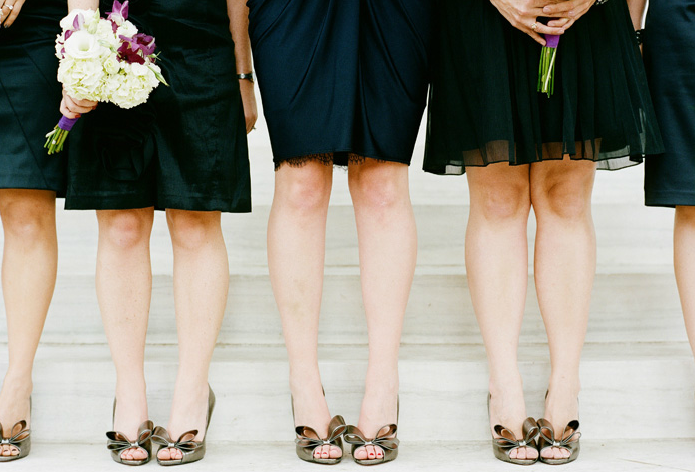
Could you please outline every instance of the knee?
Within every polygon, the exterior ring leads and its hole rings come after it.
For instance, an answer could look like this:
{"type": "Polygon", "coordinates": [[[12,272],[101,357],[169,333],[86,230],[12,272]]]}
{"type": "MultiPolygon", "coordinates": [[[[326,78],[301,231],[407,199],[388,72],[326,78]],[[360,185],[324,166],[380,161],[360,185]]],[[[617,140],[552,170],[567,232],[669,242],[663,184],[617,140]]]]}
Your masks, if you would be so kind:
{"type": "Polygon", "coordinates": [[[506,222],[512,220],[522,220],[526,223],[530,209],[529,186],[524,182],[523,184],[509,184],[502,186],[491,186],[484,189],[483,195],[472,196],[472,211],[479,208],[484,218],[489,221],[496,222],[506,222]]]}
{"type": "Polygon", "coordinates": [[[100,239],[106,242],[110,245],[123,249],[131,249],[148,243],[152,224],[150,218],[136,211],[123,210],[98,211],[99,229],[100,239]]]}
{"type": "Polygon", "coordinates": [[[540,187],[540,189],[532,191],[532,202],[537,216],[542,218],[545,214],[567,220],[579,220],[584,219],[590,214],[591,208],[591,182],[579,181],[574,182],[566,181],[557,181],[540,187]]]}
{"type": "Polygon", "coordinates": [[[409,195],[407,175],[407,168],[403,168],[405,175],[392,166],[390,168],[374,166],[369,169],[351,169],[348,178],[348,182],[351,196],[355,205],[361,207],[367,207],[375,210],[391,208],[405,201],[409,201],[409,195]]]}
{"type": "Polygon", "coordinates": [[[301,214],[311,214],[324,211],[328,205],[330,199],[331,187],[331,179],[324,174],[323,169],[315,169],[307,167],[293,173],[292,178],[284,178],[278,185],[276,193],[276,201],[282,205],[290,208],[293,212],[301,214]]]}
{"type": "Polygon", "coordinates": [[[11,237],[26,243],[33,243],[44,239],[49,232],[55,234],[55,207],[53,201],[50,204],[21,198],[3,202],[0,208],[0,214],[6,237],[11,237]]]}
{"type": "Polygon", "coordinates": [[[220,221],[221,216],[220,212],[205,212],[174,210],[167,210],[167,221],[171,234],[172,244],[177,247],[186,249],[195,250],[203,246],[211,240],[213,233],[222,231],[220,221]]]}

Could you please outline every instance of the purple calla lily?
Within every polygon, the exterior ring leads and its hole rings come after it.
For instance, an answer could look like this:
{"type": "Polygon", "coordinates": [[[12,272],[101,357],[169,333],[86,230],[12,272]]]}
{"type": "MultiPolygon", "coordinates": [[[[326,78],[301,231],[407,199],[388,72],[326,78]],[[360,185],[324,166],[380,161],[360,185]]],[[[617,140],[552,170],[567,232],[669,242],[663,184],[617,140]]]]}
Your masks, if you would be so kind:
{"type": "Polygon", "coordinates": [[[82,13],[78,13],[75,17],[73,21],[73,31],[77,31],[82,30],[82,29],[84,25],[84,17],[82,13]]]}

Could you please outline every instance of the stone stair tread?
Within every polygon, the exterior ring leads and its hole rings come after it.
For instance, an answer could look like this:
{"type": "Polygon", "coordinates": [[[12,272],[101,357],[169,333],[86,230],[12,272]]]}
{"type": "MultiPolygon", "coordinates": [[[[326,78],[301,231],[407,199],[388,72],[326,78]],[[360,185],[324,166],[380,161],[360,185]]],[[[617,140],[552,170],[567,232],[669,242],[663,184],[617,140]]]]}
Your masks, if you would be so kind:
{"type": "MultiPolygon", "coordinates": [[[[587,340],[594,343],[635,342],[684,342],[686,338],[674,275],[598,275],[595,281],[587,340]]],[[[405,344],[469,344],[480,345],[482,341],[473,311],[465,275],[416,275],[406,316],[403,338],[405,344]]],[[[281,345],[283,341],[280,320],[272,293],[268,275],[234,275],[230,283],[229,303],[219,340],[220,344],[264,344],[281,345]]],[[[41,342],[53,344],[102,344],[106,342],[91,275],[60,277],[41,342]]],[[[325,280],[319,340],[325,344],[367,344],[366,328],[358,275],[327,275],[325,280]]],[[[150,317],[148,343],[170,345],[176,344],[171,276],[155,276],[153,283],[153,298],[150,317]]],[[[532,279],[530,278],[521,344],[545,342],[546,336],[538,306],[532,279]]],[[[7,341],[6,330],[0,331],[0,342],[7,341]]],[[[4,325],[4,309],[0,308],[0,324],[4,325]]]]}
{"type": "MultiPolygon", "coordinates": [[[[569,466],[571,471],[634,472],[660,470],[692,470],[692,465],[695,461],[695,440],[661,441],[608,441],[588,440],[583,438],[580,459],[569,466]]],[[[392,463],[383,465],[384,470],[411,472],[427,470],[444,472],[484,470],[490,472],[509,471],[512,466],[493,459],[488,441],[458,442],[444,440],[433,442],[402,442],[398,460],[392,463]]],[[[290,441],[265,443],[259,442],[224,442],[222,437],[208,444],[208,451],[203,461],[187,465],[186,471],[242,470],[246,472],[295,472],[306,471],[311,466],[295,458],[293,445],[290,441]]],[[[86,444],[69,442],[69,438],[63,438],[63,443],[34,443],[29,457],[12,464],[12,471],[89,472],[97,470],[118,470],[102,443],[86,444]]],[[[331,467],[332,471],[355,470],[356,465],[348,457],[341,464],[331,467]]],[[[541,470],[545,465],[539,464],[528,470],[541,470]]]]}

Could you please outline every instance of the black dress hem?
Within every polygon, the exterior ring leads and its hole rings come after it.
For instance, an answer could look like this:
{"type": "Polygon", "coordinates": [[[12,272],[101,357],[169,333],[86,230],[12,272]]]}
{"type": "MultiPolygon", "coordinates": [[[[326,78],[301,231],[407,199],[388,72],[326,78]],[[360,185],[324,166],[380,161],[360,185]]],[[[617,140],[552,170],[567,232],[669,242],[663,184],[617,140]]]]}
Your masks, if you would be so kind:
{"type": "Polygon", "coordinates": [[[154,207],[155,210],[162,211],[169,209],[189,211],[235,213],[251,213],[251,202],[234,205],[228,201],[203,197],[178,196],[174,197],[160,197],[157,202],[140,197],[130,197],[122,196],[112,197],[82,195],[78,196],[71,196],[66,199],[65,209],[72,210],[128,210],[154,207]]]}

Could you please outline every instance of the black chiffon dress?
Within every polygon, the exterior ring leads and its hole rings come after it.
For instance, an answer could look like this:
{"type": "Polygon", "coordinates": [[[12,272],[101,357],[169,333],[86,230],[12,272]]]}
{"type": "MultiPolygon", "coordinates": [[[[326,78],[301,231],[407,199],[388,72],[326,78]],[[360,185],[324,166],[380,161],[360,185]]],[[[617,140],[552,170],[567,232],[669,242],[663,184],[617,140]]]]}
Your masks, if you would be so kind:
{"type": "Polygon", "coordinates": [[[427,145],[424,170],[437,174],[463,174],[467,166],[482,166],[503,161],[514,166],[549,160],[559,160],[568,154],[572,159],[597,161],[599,169],[615,169],[639,163],[644,155],[661,153],[663,148],[649,93],[643,64],[626,0],[612,0],[593,7],[561,36],[558,52],[554,94],[550,97],[537,91],[541,46],[526,34],[514,28],[488,0],[436,0],[437,31],[434,48],[427,145]]]}
{"type": "Polygon", "coordinates": [[[269,128],[275,164],[301,165],[312,159],[328,164],[345,165],[367,158],[409,164],[426,102],[428,79],[428,57],[431,28],[431,0],[249,0],[250,33],[264,112],[269,128]]]}
{"type": "MultiPolygon", "coordinates": [[[[129,18],[144,32],[155,37],[163,75],[170,86],[159,85],[146,104],[127,110],[120,109],[110,104],[100,104],[95,111],[83,116],[70,134],[69,182],[66,209],[130,209],[151,207],[199,211],[246,212],[251,210],[250,174],[244,112],[237,78],[234,50],[225,0],[131,0],[129,18]]],[[[112,1],[101,1],[101,12],[110,12],[112,1]]]]}
{"type": "Polygon", "coordinates": [[[695,0],[650,0],[646,28],[644,51],[647,71],[657,116],[660,122],[665,144],[666,153],[660,156],[651,156],[646,160],[645,175],[645,196],[647,206],[695,206],[695,0]]]}
{"type": "Polygon", "coordinates": [[[59,21],[67,12],[66,0],[30,0],[24,4],[14,24],[8,28],[0,28],[0,189],[31,189],[55,191],[59,197],[64,195],[66,183],[66,164],[64,156],[60,154],[49,156],[43,146],[46,140],[45,135],[55,127],[60,117],[59,106],[61,98],[61,88],[56,79],[58,64],[54,45],[56,36],[60,31],[59,21]]]}

